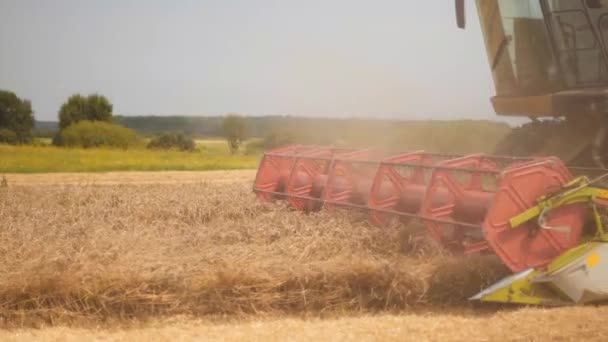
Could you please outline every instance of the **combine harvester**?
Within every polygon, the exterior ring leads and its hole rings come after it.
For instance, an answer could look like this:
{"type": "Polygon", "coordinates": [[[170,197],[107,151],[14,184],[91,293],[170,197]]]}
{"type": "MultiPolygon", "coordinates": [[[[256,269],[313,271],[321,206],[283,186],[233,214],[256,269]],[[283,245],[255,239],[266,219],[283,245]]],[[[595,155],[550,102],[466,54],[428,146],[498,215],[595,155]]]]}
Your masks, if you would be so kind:
{"type": "MultiPolygon", "coordinates": [[[[266,153],[261,161],[253,189],[260,200],[285,200],[296,210],[315,211],[327,207],[347,207],[366,211],[379,226],[397,218],[407,224],[411,219],[424,224],[428,236],[455,254],[495,253],[514,274],[471,298],[480,301],[552,305],[580,304],[608,300],[608,234],[604,229],[608,216],[608,189],[600,185],[608,176],[591,179],[573,174],[595,174],[590,165],[606,173],[608,124],[608,4],[602,0],[477,0],[477,7],[496,90],[492,103],[497,114],[530,117],[532,121],[516,129],[499,144],[496,153],[515,157],[484,155],[455,156],[418,152],[389,155],[373,150],[344,150],[314,146],[292,146],[266,153]],[[565,163],[585,166],[580,168],[567,167],[565,163]]],[[[465,27],[464,0],[455,0],[458,27],[465,27]]]]}

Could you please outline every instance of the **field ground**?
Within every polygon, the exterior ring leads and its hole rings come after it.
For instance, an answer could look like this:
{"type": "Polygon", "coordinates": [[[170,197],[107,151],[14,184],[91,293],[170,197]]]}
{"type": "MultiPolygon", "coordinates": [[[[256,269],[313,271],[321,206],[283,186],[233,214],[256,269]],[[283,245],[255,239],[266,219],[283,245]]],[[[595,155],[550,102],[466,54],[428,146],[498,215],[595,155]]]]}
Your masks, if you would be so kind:
{"type": "Polygon", "coordinates": [[[62,327],[0,331],[0,339],[7,341],[51,340],[58,341],[106,340],[134,341],[195,341],[208,340],[231,341],[444,341],[605,341],[608,337],[608,328],[605,323],[606,308],[579,308],[543,309],[528,308],[488,314],[477,314],[471,310],[460,313],[430,312],[374,315],[357,315],[350,317],[323,319],[276,318],[246,319],[226,322],[208,321],[180,317],[152,322],[127,328],[93,329],[62,327]]]}
{"type": "Polygon", "coordinates": [[[84,172],[74,173],[52,173],[30,174],[9,173],[0,175],[4,177],[9,185],[22,186],[57,185],[111,185],[144,184],[185,184],[209,182],[218,183],[230,183],[251,181],[255,176],[256,170],[215,170],[211,171],[172,171],[150,172],[135,171],[121,172],[111,172],[89,173],[84,172]]]}
{"type": "Polygon", "coordinates": [[[487,341],[604,340],[608,339],[607,307],[531,308],[472,306],[465,301],[468,296],[505,274],[493,257],[453,258],[428,243],[404,251],[398,227],[376,228],[356,213],[340,211],[307,215],[292,212],[283,205],[257,202],[250,190],[255,170],[200,172],[154,172],[6,175],[8,186],[0,188],[0,275],[0,340],[14,341],[37,340],[166,340],[344,340],[487,341]]]}
{"type": "Polygon", "coordinates": [[[0,173],[33,173],[56,172],[93,172],[116,171],[152,171],[175,170],[214,170],[237,169],[251,169],[256,167],[260,157],[256,155],[230,155],[226,142],[216,140],[201,140],[196,142],[199,150],[195,152],[165,151],[154,151],[143,148],[126,150],[114,149],[95,149],[61,148],[43,145],[33,146],[16,146],[0,145],[0,173]]]}

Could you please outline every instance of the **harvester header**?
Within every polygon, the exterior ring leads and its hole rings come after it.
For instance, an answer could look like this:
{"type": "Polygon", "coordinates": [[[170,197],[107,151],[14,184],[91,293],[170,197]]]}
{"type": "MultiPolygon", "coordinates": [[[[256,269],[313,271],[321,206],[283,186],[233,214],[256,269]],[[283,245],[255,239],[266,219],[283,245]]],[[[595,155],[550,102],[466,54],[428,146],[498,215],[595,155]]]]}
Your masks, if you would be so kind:
{"type": "Polygon", "coordinates": [[[563,304],[593,301],[608,298],[608,293],[604,294],[596,283],[592,286],[584,274],[558,277],[554,275],[594,254],[592,264],[580,264],[594,267],[605,262],[599,253],[605,249],[601,211],[608,191],[596,188],[587,178],[576,178],[559,158],[516,158],[479,154],[462,156],[428,153],[421,151],[390,155],[378,150],[352,150],[327,147],[295,145],[265,153],[259,167],[253,190],[260,200],[286,200],[293,209],[308,212],[335,207],[351,208],[369,213],[370,220],[382,227],[395,219],[406,225],[415,222],[425,226],[424,234],[455,254],[495,253],[515,275],[480,293],[474,299],[491,301],[548,304],[563,304]],[[557,289],[573,286],[580,291],[561,291],[557,289]],[[596,228],[589,232],[588,221],[592,221],[596,228]]]}

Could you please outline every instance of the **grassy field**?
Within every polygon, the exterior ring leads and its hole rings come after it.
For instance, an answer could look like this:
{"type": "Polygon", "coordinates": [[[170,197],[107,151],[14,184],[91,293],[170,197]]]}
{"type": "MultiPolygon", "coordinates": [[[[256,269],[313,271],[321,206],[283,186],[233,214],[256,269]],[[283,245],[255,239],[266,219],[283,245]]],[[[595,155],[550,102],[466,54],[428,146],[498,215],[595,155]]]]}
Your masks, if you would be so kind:
{"type": "Polygon", "coordinates": [[[199,170],[247,169],[256,167],[260,156],[252,155],[230,155],[226,142],[219,140],[202,140],[197,142],[199,151],[195,152],[163,151],[156,151],[145,149],[122,150],[118,149],[81,149],[59,148],[39,143],[35,146],[16,146],[0,145],[0,173],[25,173],[124,171],[199,170]]]}
{"type": "MultiPolygon", "coordinates": [[[[154,151],[143,148],[135,148],[130,150],[61,148],[51,147],[49,139],[37,139],[32,146],[12,146],[0,145],[0,173],[92,172],[130,171],[205,170],[240,169],[252,169],[257,167],[263,143],[253,149],[255,138],[248,141],[241,149],[247,152],[232,156],[229,152],[227,143],[221,139],[197,140],[198,151],[193,153],[173,151],[154,151]]],[[[405,121],[397,123],[380,120],[359,121],[355,120],[340,120],[327,127],[314,120],[308,120],[298,125],[277,128],[276,132],[290,136],[289,143],[295,143],[354,148],[374,148],[395,153],[418,150],[433,152],[464,154],[469,153],[492,153],[497,143],[510,132],[510,126],[501,123],[481,121],[405,121]]]]}

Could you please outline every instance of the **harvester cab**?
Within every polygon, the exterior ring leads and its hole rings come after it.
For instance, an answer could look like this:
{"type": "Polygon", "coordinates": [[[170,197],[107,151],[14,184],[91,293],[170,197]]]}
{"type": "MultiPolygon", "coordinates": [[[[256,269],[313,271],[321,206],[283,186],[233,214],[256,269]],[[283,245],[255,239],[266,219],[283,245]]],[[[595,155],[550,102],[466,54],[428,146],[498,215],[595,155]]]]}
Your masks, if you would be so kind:
{"type": "MultiPolygon", "coordinates": [[[[532,122],[515,129],[498,147],[497,155],[478,154],[463,156],[429,153],[422,151],[391,154],[373,150],[349,150],[318,146],[290,146],[265,153],[259,167],[253,190],[259,200],[286,200],[293,209],[307,212],[339,207],[367,212],[372,222],[381,226],[397,221],[404,225],[424,226],[423,234],[454,254],[462,255],[484,253],[496,255],[513,274],[471,298],[479,301],[527,304],[561,305],[608,301],[608,190],[605,186],[607,175],[590,180],[586,175],[606,173],[608,154],[604,155],[608,131],[608,0],[476,0],[477,7],[497,94],[491,100],[497,114],[530,117],[532,122]]],[[[465,27],[464,0],[456,0],[457,24],[465,27]]]]}
{"type": "MultiPolygon", "coordinates": [[[[487,51],[487,55],[494,81],[496,95],[490,100],[498,115],[530,117],[534,122],[517,129],[499,145],[497,153],[523,155],[556,155],[570,163],[605,166],[608,160],[606,139],[608,126],[608,2],[604,0],[477,0],[476,4],[487,51]]],[[[461,28],[465,26],[464,0],[456,0],[457,23],[461,28]]]]}

